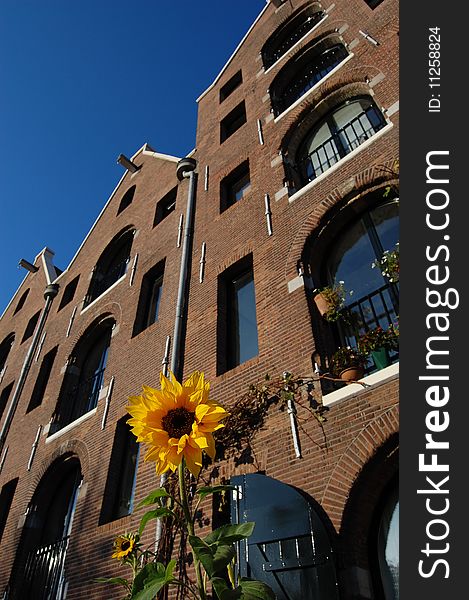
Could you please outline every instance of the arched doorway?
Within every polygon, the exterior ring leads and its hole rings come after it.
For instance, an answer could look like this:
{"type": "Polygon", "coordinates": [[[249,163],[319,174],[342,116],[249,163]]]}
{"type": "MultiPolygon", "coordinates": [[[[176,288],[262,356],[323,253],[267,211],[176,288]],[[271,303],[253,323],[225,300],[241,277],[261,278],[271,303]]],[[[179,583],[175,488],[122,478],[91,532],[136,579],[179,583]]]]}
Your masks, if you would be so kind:
{"type": "Polygon", "coordinates": [[[318,508],[311,499],[295,488],[261,474],[250,474],[231,478],[231,484],[237,487],[231,507],[231,520],[239,523],[255,521],[256,525],[253,533],[246,543],[238,543],[239,571],[240,576],[261,580],[267,583],[275,592],[277,600],[338,600],[334,559],[330,537],[318,508]]]}
{"type": "Polygon", "coordinates": [[[79,487],[82,479],[79,460],[74,455],[68,455],[55,462],[48,470],[39,484],[27,510],[27,515],[16,557],[10,582],[9,600],[60,600],[64,597],[65,577],[65,559],[68,547],[79,487]]]}

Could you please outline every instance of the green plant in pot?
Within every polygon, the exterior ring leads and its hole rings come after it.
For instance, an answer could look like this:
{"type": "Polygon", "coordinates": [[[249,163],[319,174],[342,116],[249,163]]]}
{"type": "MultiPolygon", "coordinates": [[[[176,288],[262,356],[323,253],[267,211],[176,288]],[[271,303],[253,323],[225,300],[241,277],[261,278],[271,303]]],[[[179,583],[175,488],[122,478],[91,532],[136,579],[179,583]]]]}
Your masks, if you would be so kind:
{"type": "MultiPolygon", "coordinates": [[[[334,322],[345,317],[342,311],[345,306],[345,301],[347,293],[345,289],[343,281],[338,281],[329,286],[324,286],[313,290],[313,298],[321,315],[329,322],[334,322]]],[[[350,296],[353,292],[349,292],[350,296]]]]}
{"type": "Polygon", "coordinates": [[[383,276],[384,276],[388,279],[390,283],[397,283],[399,280],[399,274],[400,270],[399,265],[399,242],[397,242],[393,251],[385,250],[380,259],[372,262],[371,268],[379,268],[383,276]]]}
{"type": "Polygon", "coordinates": [[[381,369],[389,365],[390,361],[389,356],[389,352],[398,349],[399,341],[399,328],[392,324],[386,330],[379,326],[361,335],[358,342],[358,346],[361,352],[366,356],[371,356],[377,368],[381,369]]]}
{"type": "Polygon", "coordinates": [[[330,372],[336,377],[348,382],[356,381],[362,378],[364,373],[366,361],[366,357],[359,348],[352,348],[348,346],[346,347],[340,347],[333,355],[330,362],[330,372]]]}

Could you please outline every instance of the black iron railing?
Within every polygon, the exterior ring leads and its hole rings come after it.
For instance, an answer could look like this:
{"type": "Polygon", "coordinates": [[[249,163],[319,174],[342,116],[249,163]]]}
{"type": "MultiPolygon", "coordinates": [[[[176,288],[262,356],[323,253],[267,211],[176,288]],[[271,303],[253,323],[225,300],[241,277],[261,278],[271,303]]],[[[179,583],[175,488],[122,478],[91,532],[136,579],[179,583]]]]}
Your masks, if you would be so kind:
{"type": "Polygon", "coordinates": [[[85,307],[102,294],[126,273],[130,257],[128,256],[110,269],[104,272],[97,269],[93,275],[93,281],[92,288],[89,295],[85,298],[85,307]]]}
{"type": "Polygon", "coordinates": [[[38,548],[32,551],[29,555],[26,562],[23,580],[20,585],[21,587],[21,593],[13,597],[28,600],[61,600],[63,591],[63,579],[65,558],[70,536],[68,536],[56,542],[38,548]]]}
{"type": "Polygon", "coordinates": [[[314,179],[326,171],[341,159],[374,135],[387,124],[381,113],[376,107],[370,106],[359,114],[343,127],[334,131],[330,138],[317,147],[306,156],[299,161],[295,170],[298,170],[305,184],[314,179]]]}
{"type": "Polygon", "coordinates": [[[103,367],[91,377],[80,381],[77,385],[65,393],[65,397],[61,399],[59,412],[55,421],[55,425],[51,430],[51,434],[59,430],[96,407],[98,402],[100,392],[103,386],[104,374],[105,368],[103,367]]]}
{"type": "Polygon", "coordinates": [[[275,63],[280,58],[325,17],[324,11],[319,11],[307,17],[306,17],[304,21],[299,23],[288,37],[282,39],[276,44],[274,39],[272,44],[262,52],[263,63],[266,70],[275,63]]]}
{"type": "Polygon", "coordinates": [[[295,76],[293,81],[277,95],[274,89],[273,94],[272,103],[275,117],[279,115],[289,107],[322,79],[348,56],[348,52],[342,44],[338,45],[328,49],[309,63],[295,76]]]}
{"type": "MultiPolygon", "coordinates": [[[[343,346],[357,347],[359,338],[363,334],[378,327],[387,330],[390,325],[396,325],[399,314],[399,286],[395,283],[388,283],[371,293],[348,305],[343,311],[344,318],[338,321],[338,328],[340,343],[343,346]]],[[[396,362],[399,357],[399,352],[397,348],[396,350],[390,353],[391,362],[396,362]]],[[[374,365],[370,359],[368,362],[368,371],[374,369],[374,365]]]]}

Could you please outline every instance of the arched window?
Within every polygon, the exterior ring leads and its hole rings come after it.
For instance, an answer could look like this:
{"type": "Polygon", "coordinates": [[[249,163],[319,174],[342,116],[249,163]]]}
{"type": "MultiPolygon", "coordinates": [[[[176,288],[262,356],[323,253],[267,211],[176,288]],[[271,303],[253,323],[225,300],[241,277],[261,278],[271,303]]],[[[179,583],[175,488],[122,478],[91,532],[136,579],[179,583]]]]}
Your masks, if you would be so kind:
{"type": "Polygon", "coordinates": [[[305,185],[326,171],[336,163],[373,136],[387,124],[384,116],[370,97],[363,96],[350,99],[332,111],[309,131],[299,148],[295,158],[295,169],[300,180],[300,187],[305,185]]]}
{"type": "Polygon", "coordinates": [[[304,95],[345,59],[349,54],[344,44],[337,35],[332,35],[319,42],[314,42],[314,45],[310,45],[297,56],[286,64],[271,84],[270,93],[274,115],[277,116],[286,110],[304,95]]]}
{"type": "Polygon", "coordinates": [[[264,68],[268,69],[290,50],[294,45],[308,34],[326,15],[319,2],[312,2],[295,14],[284,24],[279,27],[267,41],[261,51],[264,68]]]}
{"type": "Polygon", "coordinates": [[[76,457],[68,456],[51,465],[42,479],[28,507],[27,515],[11,576],[9,596],[10,600],[34,600],[50,598],[62,598],[66,582],[65,561],[80,482],[82,478],[80,464],[76,457]]]}
{"type": "Polygon", "coordinates": [[[127,228],[114,238],[101,255],[94,269],[93,274],[88,293],[85,299],[84,306],[86,306],[100,296],[110,287],[122,277],[125,275],[130,258],[131,251],[135,230],[132,228],[127,228]]]}
{"type": "Polygon", "coordinates": [[[69,366],[60,393],[53,425],[50,430],[51,434],[64,427],[94,409],[97,405],[100,392],[104,384],[104,373],[106,368],[112,332],[115,322],[113,318],[105,318],[95,325],[91,327],[78,343],[69,360],[69,366]]]}
{"type": "MultiPolygon", "coordinates": [[[[392,281],[378,268],[374,268],[373,264],[382,257],[385,251],[392,251],[399,242],[399,200],[397,190],[386,192],[384,186],[363,198],[362,211],[356,216],[355,208],[353,219],[345,223],[346,211],[339,212],[337,219],[341,221],[341,226],[332,220],[322,232],[317,240],[316,252],[324,257],[320,269],[314,270],[313,249],[310,260],[316,288],[342,281],[345,289],[345,306],[343,310],[344,318],[340,319],[329,328],[335,338],[335,346],[357,346],[360,335],[380,327],[386,331],[391,324],[396,324],[399,314],[399,281],[392,281]]],[[[398,360],[397,350],[391,354],[391,360],[398,360]]],[[[370,360],[369,368],[373,368],[373,364],[370,360]]]]}

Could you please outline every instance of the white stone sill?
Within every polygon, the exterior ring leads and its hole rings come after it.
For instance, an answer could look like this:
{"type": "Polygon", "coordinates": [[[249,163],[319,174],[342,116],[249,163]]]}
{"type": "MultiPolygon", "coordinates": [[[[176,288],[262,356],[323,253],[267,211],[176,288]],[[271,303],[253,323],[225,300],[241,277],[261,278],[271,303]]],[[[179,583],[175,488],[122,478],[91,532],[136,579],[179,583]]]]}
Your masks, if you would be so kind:
{"type": "Polygon", "coordinates": [[[363,386],[357,383],[349,384],[340,389],[325,395],[322,398],[322,402],[324,406],[330,407],[340,402],[367,391],[376,387],[384,383],[389,380],[397,378],[399,374],[399,362],[396,363],[367,376],[360,380],[367,385],[363,386]]]}

